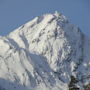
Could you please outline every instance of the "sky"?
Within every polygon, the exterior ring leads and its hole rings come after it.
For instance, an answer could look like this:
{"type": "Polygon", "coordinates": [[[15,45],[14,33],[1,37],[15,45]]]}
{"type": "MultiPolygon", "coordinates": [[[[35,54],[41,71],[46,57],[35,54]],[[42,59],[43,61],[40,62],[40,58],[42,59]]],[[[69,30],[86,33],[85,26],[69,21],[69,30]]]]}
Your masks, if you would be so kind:
{"type": "Polygon", "coordinates": [[[0,35],[3,36],[9,34],[9,33],[23,24],[24,24],[31,20],[37,16],[39,16],[46,13],[55,13],[53,12],[57,11],[65,15],[72,24],[74,24],[79,27],[82,31],[83,32],[87,35],[90,36],[90,0],[0,0],[0,35]]]}

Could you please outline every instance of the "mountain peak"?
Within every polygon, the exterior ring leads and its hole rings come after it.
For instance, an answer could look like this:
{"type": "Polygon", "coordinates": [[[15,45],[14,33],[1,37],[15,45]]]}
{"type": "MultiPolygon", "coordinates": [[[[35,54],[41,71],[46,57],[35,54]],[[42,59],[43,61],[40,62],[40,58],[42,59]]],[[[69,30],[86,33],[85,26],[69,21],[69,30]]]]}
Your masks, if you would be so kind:
{"type": "Polygon", "coordinates": [[[82,90],[86,87],[85,86],[89,85],[90,81],[88,77],[90,76],[90,56],[90,39],[89,39],[81,32],[79,28],[74,25],[70,23],[64,15],[60,14],[57,11],[53,14],[45,14],[41,16],[37,17],[31,21],[23,25],[14,31],[9,34],[9,35],[4,37],[0,37],[0,75],[1,79],[0,83],[0,87],[4,88],[7,90],[14,90],[12,89],[18,90],[22,90],[22,86],[24,90],[43,90],[41,89],[50,90],[67,90],[73,88],[73,90],[77,88],[82,90]],[[3,81],[6,85],[7,86],[3,86],[3,81]],[[6,81],[9,80],[9,82],[6,81]]]}
{"type": "Polygon", "coordinates": [[[56,17],[60,17],[62,14],[57,11],[56,10],[54,14],[56,17]]]}

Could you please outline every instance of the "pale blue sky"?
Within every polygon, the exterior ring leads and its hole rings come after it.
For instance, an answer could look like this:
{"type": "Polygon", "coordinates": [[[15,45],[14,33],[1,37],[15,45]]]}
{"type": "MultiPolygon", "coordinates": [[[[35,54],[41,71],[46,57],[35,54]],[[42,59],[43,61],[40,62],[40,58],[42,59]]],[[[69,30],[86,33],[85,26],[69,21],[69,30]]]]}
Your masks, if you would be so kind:
{"type": "Polygon", "coordinates": [[[70,22],[80,27],[83,32],[89,36],[90,36],[90,0],[0,0],[0,35],[6,35],[10,32],[12,31],[21,25],[24,24],[29,21],[33,19],[34,17],[39,16],[45,13],[55,13],[53,12],[57,10],[57,11],[62,13],[68,18],[70,22]]]}

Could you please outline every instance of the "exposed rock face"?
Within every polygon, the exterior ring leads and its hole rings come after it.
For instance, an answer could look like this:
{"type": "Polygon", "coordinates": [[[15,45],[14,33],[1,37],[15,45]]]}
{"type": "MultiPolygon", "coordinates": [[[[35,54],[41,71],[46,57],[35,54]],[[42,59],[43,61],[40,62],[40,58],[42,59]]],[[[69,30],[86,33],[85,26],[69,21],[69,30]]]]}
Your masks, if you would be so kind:
{"type": "Polygon", "coordinates": [[[70,23],[69,22],[65,16],[56,12],[57,13],[51,14],[46,14],[36,18],[24,25],[23,25],[8,35],[4,37],[0,37],[0,78],[1,78],[0,82],[0,86],[3,90],[3,88],[6,90],[90,90],[89,83],[90,85],[90,39],[83,34],[78,27],[75,26],[70,23]]]}

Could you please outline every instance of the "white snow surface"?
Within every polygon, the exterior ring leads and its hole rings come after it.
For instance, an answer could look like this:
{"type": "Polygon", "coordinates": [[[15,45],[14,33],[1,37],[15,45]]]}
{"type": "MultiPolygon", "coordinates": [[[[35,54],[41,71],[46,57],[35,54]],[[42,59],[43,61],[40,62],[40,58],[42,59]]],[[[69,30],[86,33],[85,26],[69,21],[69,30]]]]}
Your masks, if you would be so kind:
{"type": "Polygon", "coordinates": [[[78,27],[77,27],[69,22],[65,16],[56,12],[53,14],[45,14],[39,17],[37,17],[31,21],[23,25],[8,35],[3,37],[0,37],[0,88],[7,90],[69,90],[68,85],[71,79],[70,77],[73,76],[79,79],[78,87],[79,86],[81,90],[83,90],[83,85],[86,84],[90,83],[90,79],[87,77],[90,76],[90,39],[83,34],[78,27]]]}

